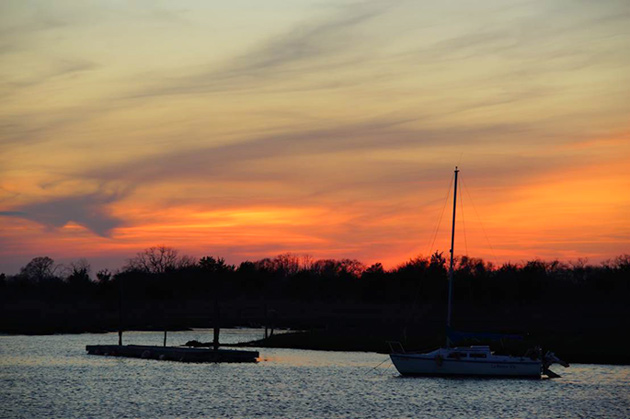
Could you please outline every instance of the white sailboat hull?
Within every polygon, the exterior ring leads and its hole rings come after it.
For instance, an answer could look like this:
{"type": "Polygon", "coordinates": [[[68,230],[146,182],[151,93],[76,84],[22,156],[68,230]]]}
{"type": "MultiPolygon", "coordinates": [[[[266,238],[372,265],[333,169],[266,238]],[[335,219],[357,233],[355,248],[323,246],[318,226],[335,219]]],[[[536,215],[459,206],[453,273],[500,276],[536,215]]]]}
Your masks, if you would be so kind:
{"type": "Polygon", "coordinates": [[[542,363],[528,358],[508,357],[499,357],[504,359],[465,360],[451,359],[444,359],[428,354],[390,354],[391,359],[395,367],[402,375],[409,376],[481,376],[524,377],[540,378],[542,371],[542,363]]]}

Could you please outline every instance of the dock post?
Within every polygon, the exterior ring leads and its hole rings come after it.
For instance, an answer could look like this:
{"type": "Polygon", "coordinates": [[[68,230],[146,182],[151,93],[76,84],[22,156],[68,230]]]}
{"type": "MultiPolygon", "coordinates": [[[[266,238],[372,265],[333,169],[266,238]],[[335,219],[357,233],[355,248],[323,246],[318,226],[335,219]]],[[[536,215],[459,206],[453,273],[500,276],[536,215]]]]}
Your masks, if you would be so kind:
{"type": "Polygon", "coordinates": [[[122,346],[123,323],[123,307],[122,296],[123,292],[122,287],[122,281],[119,277],[118,280],[118,330],[118,346],[122,346]]]}
{"type": "Polygon", "coordinates": [[[214,350],[218,350],[219,348],[219,341],[220,325],[219,327],[220,312],[218,300],[215,296],[214,307],[214,323],[213,346],[214,350]]]}
{"type": "MultiPolygon", "coordinates": [[[[277,313],[275,309],[271,308],[273,309],[268,310],[268,314],[267,321],[269,324],[269,329],[270,329],[269,333],[269,337],[273,336],[274,332],[274,327],[276,316],[277,313]]],[[[267,330],[267,325],[266,328],[267,330]]]]}
{"type": "Polygon", "coordinates": [[[266,303],[264,306],[264,318],[265,328],[264,337],[266,340],[269,336],[268,331],[268,326],[269,322],[268,317],[268,308],[266,303]]]}
{"type": "Polygon", "coordinates": [[[164,335],[163,346],[166,347],[167,339],[167,331],[165,328],[164,333],[164,335]]]}

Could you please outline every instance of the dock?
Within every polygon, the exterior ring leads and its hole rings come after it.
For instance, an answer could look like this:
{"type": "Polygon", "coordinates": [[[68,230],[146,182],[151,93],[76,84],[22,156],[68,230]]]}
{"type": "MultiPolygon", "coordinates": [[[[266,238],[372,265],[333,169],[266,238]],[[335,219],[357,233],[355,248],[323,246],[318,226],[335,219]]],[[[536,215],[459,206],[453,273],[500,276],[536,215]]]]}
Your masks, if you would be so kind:
{"type": "Polygon", "coordinates": [[[126,357],[187,362],[203,363],[207,362],[212,363],[236,363],[257,362],[259,357],[259,351],[252,351],[225,349],[159,346],[136,345],[87,345],[86,350],[89,355],[96,355],[126,357]]]}

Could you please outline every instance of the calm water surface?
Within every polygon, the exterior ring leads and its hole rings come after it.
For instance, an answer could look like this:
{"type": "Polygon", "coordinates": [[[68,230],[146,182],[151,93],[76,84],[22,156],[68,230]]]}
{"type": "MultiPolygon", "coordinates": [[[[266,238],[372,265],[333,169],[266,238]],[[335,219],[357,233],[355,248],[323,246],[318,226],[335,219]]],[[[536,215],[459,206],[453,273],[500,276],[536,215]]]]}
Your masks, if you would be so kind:
{"type": "MultiPolygon", "coordinates": [[[[85,355],[85,344],[117,344],[117,334],[84,334],[45,336],[0,336],[0,417],[5,418],[255,418],[611,418],[630,418],[630,366],[575,365],[560,372],[563,377],[555,380],[401,378],[389,362],[386,355],[354,352],[350,353],[260,348],[262,360],[259,364],[193,364],[85,355]]],[[[229,343],[260,338],[263,331],[256,329],[222,330],[222,342],[229,343]]],[[[168,344],[177,345],[193,339],[211,341],[212,331],[170,332],[168,344]]],[[[161,345],[163,335],[158,332],[130,332],[125,335],[126,343],[161,345]]]]}

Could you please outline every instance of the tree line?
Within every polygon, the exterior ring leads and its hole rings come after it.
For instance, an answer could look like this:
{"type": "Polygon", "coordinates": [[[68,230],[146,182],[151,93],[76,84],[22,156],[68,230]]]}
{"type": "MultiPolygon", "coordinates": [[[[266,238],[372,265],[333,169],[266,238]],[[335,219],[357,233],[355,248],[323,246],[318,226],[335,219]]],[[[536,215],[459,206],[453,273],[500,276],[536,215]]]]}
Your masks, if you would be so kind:
{"type": "MultiPolygon", "coordinates": [[[[155,246],[138,253],[115,273],[105,269],[93,273],[88,260],[81,259],[66,266],[58,265],[49,257],[35,257],[15,275],[0,275],[0,288],[5,301],[17,302],[25,298],[61,299],[86,298],[101,300],[117,299],[122,291],[125,297],[140,300],[182,300],[204,298],[284,298],[313,301],[421,302],[444,301],[446,296],[448,266],[443,252],[437,252],[428,257],[419,256],[388,270],[378,263],[368,266],[355,259],[315,259],[288,253],[255,261],[245,261],[237,265],[228,264],[223,257],[207,256],[197,259],[166,246],[155,246]]],[[[455,300],[477,303],[526,303],[538,301],[551,295],[580,300],[627,300],[630,294],[630,255],[625,254],[595,265],[582,258],[572,262],[533,260],[521,263],[506,263],[498,266],[478,258],[463,256],[457,257],[454,269],[455,300]]]]}

